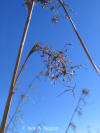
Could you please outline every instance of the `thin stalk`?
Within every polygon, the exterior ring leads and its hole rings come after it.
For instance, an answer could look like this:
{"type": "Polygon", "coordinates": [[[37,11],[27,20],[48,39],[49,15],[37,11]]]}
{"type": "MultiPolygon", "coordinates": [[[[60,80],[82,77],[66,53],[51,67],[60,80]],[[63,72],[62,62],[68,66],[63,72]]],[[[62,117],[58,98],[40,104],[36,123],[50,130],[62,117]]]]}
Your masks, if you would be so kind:
{"type": "Polygon", "coordinates": [[[17,73],[19,66],[20,61],[23,49],[25,41],[29,26],[32,14],[32,11],[35,4],[35,1],[32,1],[32,4],[31,9],[28,15],[24,30],[21,42],[18,54],[15,66],[13,75],[11,84],[9,93],[6,104],[3,116],[2,121],[0,127],[0,133],[4,133],[5,131],[5,129],[6,125],[9,112],[12,99],[13,95],[13,93],[15,85],[17,73]]]}
{"type": "Polygon", "coordinates": [[[5,132],[6,133],[9,127],[9,126],[14,118],[15,118],[16,113],[17,113],[21,103],[22,101],[22,97],[19,101],[15,111],[10,120],[6,127],[5,132]]]}
{"type": "Polygon", "coordinates": [[[21,69],[20,69],[16,78],[16,80],[15,85],[17,81],[18,81],[19,77],[21,74],[28,60],[32,53],[33,53],[39,49],[36,49],[36,44],[30,51],[27,56],[24,62],[21,67],[21,69]]]}
{"type": "Polygon", "coordinates": [[[70,16],[63,3],[61,0],[58,0],[58,1],[64,10],[66,14],[66,15],[68,18],[77,36],[77,37],[81,44],[86,54],[92,65],[100,77],[100,71],[95,64],[92,59],[83,41],[79,34],[75,25],[70,16]]]}
{"type": "Polygon", "coordinates": [[[65,133],[68,133],[69,128],[72,121],[79,107],[80,103],[82,99],[83,93],[82,93],[78,101],[76,108],[75,108],[73,113],[72,114],[70,121],[68,125],[65,133]]]}

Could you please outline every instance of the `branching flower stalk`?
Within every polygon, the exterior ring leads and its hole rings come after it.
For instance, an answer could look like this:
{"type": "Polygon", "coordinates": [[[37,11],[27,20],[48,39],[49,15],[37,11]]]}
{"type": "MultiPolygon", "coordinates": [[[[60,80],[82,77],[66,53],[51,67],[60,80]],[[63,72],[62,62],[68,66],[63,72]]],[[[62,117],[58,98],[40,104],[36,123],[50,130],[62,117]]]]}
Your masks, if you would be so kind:
{"type": "MultiPolygon", "coordinates": [[[[45,66],[46,70],[45,71],[41,71],[40,74],[41,75],[43,75],[49,78],[54,81],[58,81],[62,79],[63,83],[65,80],[65,82],[69,82],[74,79],[73,78],[75,72],[76,66],[72,66],[72,64],[68,58],[68,53],[66,51],[67,51],[65,48],[65,51],[61,51],[55,49],[50,47],[50,45],[41,43],[36,43],[38,44],[35,44],[28,54],[19,72],[17,76],[16,81],[18,80],[20,75],[22,72],[29,58],[34,52],[38,52],[40,53],[40,57],[41,57],[46,67],[45,66]]],[[[70,86],[65,86],[68,87],[70,88],[70,86]]],[[[77,68],[81,68],[79,67],[77,66],[77,68]]]]}
{"type": "MultiPolygon", "coordinates": [[[[23,64],[22,65],[21,69],[20,69],[16,79],[16,83],[19,78],[27,62],[30,57],[34,52],[38,52],[40,53],[40,57],[41,57],[46,67],[46,71],[41,71],[39,75],[37,76],[41,76],[42,75],[47,77],[53,81],[54,82],[56,81],[60,81],[61,84],[70,89],[66,90],[67,91],[74,91],[73,87],[69,86],[65,86],[67,85],[63,83],[64,81],[67,82],[73,80],[73,76],[76,66],[72,66],[72,65],[69,60],[68,57],[67,53],[64,51],[68,51],[66,49],[62,51],[57,50],[51,47],[49,46],[51,45],[40,43],[38,43],[33,46],[33,47],[29,52],[23,64]],[[67,80],[65,79],[66,77],[67,79],[67,80]],[[62,78],[62,82],[61,80],[62,78]]],[[[7,133],[8,128],[15,117],[15,116],[19,109],[22,99],[22,97],[19,101],[15,111],[10,119],[9,123],[7,124],[6,131],[7,133]]],[[[31,85],[29,85],[28,89],[29,89],[31,85]]],[[[78,66],[77,67],[78,69],[78,66]]]]}
{"type": "Polygon", "coordinates": [[[77,37],[81,44],[86,54],[92,65],[100,77],[100,71],[95,64],[92,59],[83,41],[78,32],[76,27],[69,14],[66,8],[65,7],[64,3],[60,0],[58,0],[58,1],[64,10],[66,15],[70,22],[75,32],[77,37]]]}
{"type": "Polygon", "coordinates": [[[81,95],[75,108],[72,114],[70,121],[68,125],[65,133],[68,133],[70,127],[72,127],[73,130],[76,131],[76,126],[73,122],[73,120],[77,112],[80,116],[82,113],[83,112],[79,111],[80,107],[80,103],[83,101],[84,103],[84,96],[88,95],[89,91],[88,93],[88,90],[84,89],[82,89],[81,95]]]}
{"type": "Polygon", "coordinates": [[[26,23],[23,34],[20,46],[17,58],[16,63],[14,70],[13,77],[12,78],[11,85],[8,97],[5,108],[3,117],[0,127],[0,133],[4,133],[7,121],[8,116],[11,103],[12,97],[13,97],[13,93],[15,85],[17,73],[20,61],[23,49],[26,37],[27,33],[31,18],[32,14],[33,6],[34,8],[35,1],[32,1],[31,8],[28,15],[26,23]]]}

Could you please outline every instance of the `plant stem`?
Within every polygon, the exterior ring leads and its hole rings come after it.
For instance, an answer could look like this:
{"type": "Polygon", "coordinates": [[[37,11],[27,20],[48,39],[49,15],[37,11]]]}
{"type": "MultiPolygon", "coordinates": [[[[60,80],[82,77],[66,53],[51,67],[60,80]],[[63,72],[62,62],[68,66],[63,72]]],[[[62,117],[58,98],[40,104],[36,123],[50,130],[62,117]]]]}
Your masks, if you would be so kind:
{"type": "Polygon", "coordinates": [[[9,126],[14,118],[15,118],[16,113],[17,113],[21,103],[22,101],[22,97],[19,101],[15,111],[10,120],[5,129],[5,133],[6,133],[9,127],[9,126]]]}
{"type": "Polygon", "coordinates": [[[25,26],[22,38],[19,50],[16,62],[13,75],[10,89],[6,104],[3,116],[2,121],[0,127],[0,133],[4,133],[5,131],[5,129],[6,125],[9,112],[12,99],[14,91],[15,84],[16,80],[17,73],[19,66],[20,61],[23,49],[26,37],[28,30],[28,29],[30,22],[32,14],[32,11],[35,4],[35,1],[32,1],[31,11],[29,12],[25,26]]]}
{"type": "Polygon", "coordinates": [[[63,3],[61,0],[58,0],[58,1],[64,10],[66,14],[66,15],[68,18],[77,36],[77,37],[81,44],[85,52],[88,57],[88,58],[90,61],[92,65],[100,77],[100,72],[96,65],[94,63],[85,45],[79,34],[75,25],[70,16],[63,3]]]}
{"type": "Polygon", "coordinates": [[[82,93],[78,101],[76,108],[75,108],[73,113],[72,114],[70,121],[68,125],[65,133],[68,133],[69,128],[72,121],[79,107],[80,103],[82,99],[83,93],[82,93]]]}

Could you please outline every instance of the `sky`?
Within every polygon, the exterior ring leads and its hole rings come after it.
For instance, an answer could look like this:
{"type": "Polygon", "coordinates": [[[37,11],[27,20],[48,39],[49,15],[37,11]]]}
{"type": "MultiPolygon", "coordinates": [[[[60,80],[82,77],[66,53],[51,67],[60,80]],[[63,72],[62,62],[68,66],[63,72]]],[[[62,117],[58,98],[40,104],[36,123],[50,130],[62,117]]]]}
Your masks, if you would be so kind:
{"type": "MultiPolygon", "coordinates": [[[[52,25],[51,18],[55,15],[50,10],[45,8],[41,8],[41,4],[38,4],[34,7],[30,24],[24,47],[20,65],[23,63],[30,49],[38,42],[47,43],[51,45],[57,49],[62,49],[66,43],[71,43],[71,46],[67,46],[69,50],[69,57],[72,61],[74,65],[81,64],[85,64],[87,68],[82,68],[76,71],[75,78],[76,83],[75,94],[75,99],[70,91],[59,97],[56,96],[67,88],[57,82],[56,85],[52,85],[51,81],[44,77],[41,77],[41,80],[37,80],[36,77],[44,66],[40,58],[38,53],[34,53],[27,63],[26,67],[17,84],[20,89],[15,91],[13,98],[9,115],[8,120],[9,121],[12,115],[15,110],[19,100],[21,94],[26,93],[27,97],[26,101],[23,102],[20,107],[23,111],[23,119],[21,122],[17,121],[16,126],[16,130],[20,133],[32,132],[32,127],[37,127],[40,123],[44,125],[44,129],[38,132],[45,133],[65,133],[68,123],[80,97],[82,88],[85,88],[89,90],[89,94],[86,99],[86,106],[82,105],[82,116],[75,115],[73,122],[77,125],[78,133],[96,133],[100,131],[100,94],[100,78],[92,66],[85,53],[72,28],[68,19],[61,18],[58,23],[52,25]],[[36,90],[35,92],[32,88],[28,88],[29,84],[32,84],[36,90]]],[[[10,86],[13,73],[18,51],[20,44],[23,31],[27,17],[27,12],[24,5],[23,6],[24,0],[18,0],[16,1],[10,0],[7,2],[4,0],[0,4],[0,60],[0,109],[0,122],[1,122],[5,105],[9,91],[10,86]]],[[[81,0],[73,1],[67,0],[67,2],[73,10],[70,14],[76,26],[78,31],[84,42],[90,54],[96,65],[100,68],[100,54],[99,50],[100,48],[100,36],[100,1],[98,0],[86,1],[88,0],[80,1],[81,0]]],[[[70,133],[74,132],[70,127],[69,132],[70,133]]],[[[62,9],[60,13],[64,13],[62,9]]],[[[17,114],[18,119],[20,114],[17,114]]],[[[12,132],[9,129],[8,133],[12,132]]],[[[11,128],[13,125],[11,122],[11,128]]]]}

